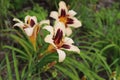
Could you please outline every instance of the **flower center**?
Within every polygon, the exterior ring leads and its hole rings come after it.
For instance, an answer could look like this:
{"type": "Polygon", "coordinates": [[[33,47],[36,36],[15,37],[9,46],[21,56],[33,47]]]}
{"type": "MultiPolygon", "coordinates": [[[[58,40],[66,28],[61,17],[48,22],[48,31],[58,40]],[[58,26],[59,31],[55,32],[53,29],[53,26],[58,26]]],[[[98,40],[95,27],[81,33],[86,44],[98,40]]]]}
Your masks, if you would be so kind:
{"type": "Polygon", "coordinates": [[[65,25],[67,21],[67,19],[66,15],[65,17],[61,16],[60,18],[59,16],[59,21],[64,23],[65,25]]]}
{"type": "Polygon", "coordinates": [[[56,43],[54,44],[58,47],[56,48],[61,48],[63,44],[63,41],[61,39],[60,43],[56,43]]]}

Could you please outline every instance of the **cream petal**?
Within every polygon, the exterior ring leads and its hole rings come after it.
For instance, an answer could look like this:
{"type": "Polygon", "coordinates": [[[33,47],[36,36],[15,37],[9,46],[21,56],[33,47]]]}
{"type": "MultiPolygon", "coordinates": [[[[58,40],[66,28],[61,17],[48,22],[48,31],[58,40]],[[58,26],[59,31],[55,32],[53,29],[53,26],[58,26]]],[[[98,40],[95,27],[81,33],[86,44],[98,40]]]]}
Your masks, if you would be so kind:
{"type": "Polygon", "coordinates": [[[31,36],[33,33],[34,28],[25,28],[24,30],[28,36],[31,36]]]}
{"type": "Polygon", "coordinates": [[[59,62],[63,62],[66,56],[65,52],[59,49],[57,49],[57,51],[59,58],[59,62]]]}
{"type": "Polygon", "coordinates": [[[66,35],[69,36],[73,33],[72,32],[71,28],[66,28],[66,35]]]}
{"type": "Polygon", "coordinates": [[[66,5],[64,1],[60,1],[59,4],[59,14],[61,14],[61,11],[64,10],[65,10],[66,15],[68,12],[67,6],[66,5]]]}
{"type": "Polygon", "coordinates": [[[54,31],[53,32],[53,27],[51,26],[44,26],[43,29],[45,29],[50,32],[51,35],[55,34],[53,33],[54,31]]]}
{"type": "Polygon", "coordinates": [[[80,21],[74,17],[75,18],[71,18],[73,19],[73,24],[69,24],[67,25],[75,28],[77,28],[82,26],[82,25],[80,21]]]}
{"type": "Polygon", "coordinates": [[[15,18],[12,20],[20,23],[24,23],[22,21],[16,18],[15,18]]]}
{"type": "Polygon", "coordinates": [[[65,26],[62,22],[56,21],[54,26],[55,32],[56,35],[58,29],[62,30],[63,34],[64,37],[65,35],[65,26]]]}
{"type": "Polygon", "coordinates": [[[67,44],[71,44],[75,42],[71,39],[72,38],[67,37],[64,38],[64,43],[67,44]]]}
{"type": "Polygon", "coordinates": [[[80,53],[80,49],[76,46],[72,45],[68,45],[70,46],[70,49],[66,49],[66,50],[75,52],[80,53]]]}
{"type": "Polygon", "coordinates": [[[49,26],[50,22],[49,20],[42,20],[40,23],[40,25],[47,24],[48,24],[49,26]]]}
{"type": "Polygon", "coordinates": [[[49,43],[53,43],[52,37],[54,36],[50,35],[47,35],[45,38],[45,42],[49,43]]]}
{"type": "Polygon", "coordinates": [[[13,27],[17,26],[21,28],[25,27],[24,26],[24,23],[17,23],[13,25],[13,27]]]}
{"type": "Polygon", "coordinates": [[[50,14],[50,18],[51,17],[55,19],[58,19],[58,15],[59,17],[58,12],[54,11],[53,10],[50,14]]]}
{"type": "Polygon", "coordinates": [[[50,43],[51,44],[56,48],[56,46],[53,42],[53,38],[52,40],[53,36],[51,35],[47,35],[44,40],[46,43],[50,43]]]}
{"type": "Polygon", "coordinates": [[[69,10],[68,13],[68,15],[73,17],[74,16],[77,14],[74,10],[69,10]]]}
{"type": "Polygon", "coordinates": [[[25,18],[25,24],[27,24],[27,21],[31,19],[29,18],[32,16],[27,15],[25,18]]]}

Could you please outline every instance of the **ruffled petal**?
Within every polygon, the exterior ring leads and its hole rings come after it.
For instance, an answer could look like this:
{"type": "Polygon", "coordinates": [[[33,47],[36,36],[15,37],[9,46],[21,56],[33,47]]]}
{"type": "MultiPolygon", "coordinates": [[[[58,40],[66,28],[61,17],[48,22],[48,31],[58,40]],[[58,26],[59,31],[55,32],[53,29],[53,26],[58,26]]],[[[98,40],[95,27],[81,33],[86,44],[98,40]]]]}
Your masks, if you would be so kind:
{"type": "Polygon", "coordinates": [[[23,22],[16,18],[14,18],[13,21],[19,22],[15,24],[14,23],[13,27],[17,26],[23,29],[23,28],[27,28],[28,26],[23,23],[23,22]]]}
{"type": "Polygon", "coordinates": [[[57,51],[59,58],[59,62],[63,62],[66,56],[65,52],[59,49],[57,49],[57,51]]]}
{"type": "Polygon", "coordinates": [[[16,18],[15,18],[12,20],[20,23],[24,23],[22,21],[16,18]]]}
{"type": "Polygon", "coordinates": [[[28,20],[29,21],[31,16],[27,15],[25,18],[25,24],[28,24],[28,20]]]}
{"type": "Polygon", "coordinates": [[[47,24],[48,24],[49,26],[50,22],[49,20],[42,20],[40,23],[40,25],[47,24]]]}
{"type": "Polygon", "coordinates": [[[53,36],[54,35],[47,35],[44,40],[45,40],[45,42],[49,43],[55,47],[56,49],[56,46],[53,42],[53,38],[52,40],[53,36]]]}
{"type": "Polygon", "coordinates": [[[67,37],[64,38],[64,43],[67,44],[71,44],[75,42],[71,39],[72,38],[67,37]]]}
{"type": "Polygon", "coordinates": [[[63,38],[65,35],[65,26],[62,22],[56,21],[55,24],[54,28],[55,30],[55,35],[57,32],[59,28],[62,32],[63,34],[63,38]]]}
{"type": "Polygon", "coordinates": [[[67,27],[69,28],[66,28],[66,35],[69,36],[73,33],[72,32],[71,28],[67,27]]]}
{"type": "Polygon", "coordinates": [[[73,19],[73,24],[67,24],[67,25],[72,27],[77,28],[82,26],[81,22],[77,19],[73,17],[74,18],[70,18],[73,19]]]}
{"type": "Polygon", "coordinates": [[[24,23],[17,23],[13,25],[13,27],[17,26],[21,28],[25,27],[24,26],[24,23]]]}
{"type": "Polygon", "coordinates": [[[60,1],[59,6],[59,16],[66,16],[68,12],[67,6],[66,5],[64,1],[60,1]]]}
{"type": "Polygon", "coordinates": [[[58,19],[59,16],[58,13],[59,12],[53,11],[50,13],[50,17],[55,18],[53,19],[58,19]]]}
{"type": "Polygon", "coordinates": [[[51,26],[46,26],[42,28],[45,29],[50,32],[51,36],[52,35],[54,34],[53,27],[51,26]]]}
{"type": "Polygon", "coordinates": [[[68,49],[66,49],[66,50],[75,52],[80,53],[80,49],[76,46],[72,45],[68,45],[71,47],[68,49]]]}
{"type": "Polygon", "coordinates": [[[34,28],[25,28],[24,30],[27,35],[30,36],[34,33],[33,32],[34,28]]]}
{"type": "Polygon", "coordinates": [[[68,13],[68,15],[73,17],[74,16],[77,14],[74,10],[69,10],[68,13]]]}

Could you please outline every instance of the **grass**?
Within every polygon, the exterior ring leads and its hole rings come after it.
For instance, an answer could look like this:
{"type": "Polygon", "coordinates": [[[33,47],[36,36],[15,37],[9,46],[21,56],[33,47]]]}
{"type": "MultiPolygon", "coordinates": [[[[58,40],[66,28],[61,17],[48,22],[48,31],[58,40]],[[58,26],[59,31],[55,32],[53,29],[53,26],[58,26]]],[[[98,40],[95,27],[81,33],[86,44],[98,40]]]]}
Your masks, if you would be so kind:
{"type": "MultiPolygon", "coordinates": [[[[37,1],[33,0],[29,1],[25,0],[24,4],[23,2],[18,0],[14,0],[14,3],[8,0],[1,0],[0,3],[1,3],[0,16],[0,36],[1,40],[0,47],[0,53],[3,52],[5,53],[5,58],[3,58],[0,62],[0,80],[4,80],[6,79],[11,80],[15,79],[16,80],[44,80],[46,79],[51,80],[55,79],[56,80],[66,79],[75,80],[119,80],[120,78],[120,70],[119,72],[120,66],[120,34],[120,26],[120,21],[119,23],[120,18],[120,14],[119,9],[120,3],[116,2],[112,2],[112,6],[106,7],[102,6],[98,9],[99,3],[98,5],[99,0],[69,0],[71,1],[66,0],[66,3],[69,4],[70,8],[71,9],[75,10],[77,13],[76,17],[77,16],[82,23],[82,27],[78,29],[73,29],[73,33],[74,32],[71,36],[74,40],[76,45],[80,48],[81,52],[78,54],[71,52],[66,51],[67,55],[67,57],[64,62],[60,63],[56,62],[58,58],[58,54],[49,54],[45,55],[42,59],[38,60],[38,54],[42,53],[46,48],[49,44],[45,44],[44,40],[40,39],[45,37],[41,37],[41,33],[38,34],[37,48],[38,49],[34,50],[32,45],[27,37],[21,30],[12,28],[13,22],[11,18],[16,17],[22,19],[28,14],[37,16],[39,21],[43,20],[44,19],[48,19],[48,17],[49,11],[56,10],[57,10],[58,6],[58,4],[60,0],[55,0],[51,1],[53,2],[52,4],[50,0],[43,1],[44,4],[49,4],[48,6],[49,10],[45,9],[45,6],[40,6],[37,1]],[[8,36],[8,43],[3,40],[4,36],[8,36]],[[39,48],[40,45],[44,45],[44,47],[39,48]],[[28,5],[23,7],[20,5],[25,5],[25,4],[28,5]],[[7,71],[6,75],[2,74],[7,71]],[[15,8],[15,3],[18,4],[15,8]],[[12,12],[11,9],[15,9],[12,12]],[[16,15],[12,14],[15,12],[16,15]],[[12,57],[9,56],[11,55],[12,57]]],[[[46,32],[45,32],[44,36],[48,33],[46,32]]],[[[104,3],[101,4],[105,5],[104,3]]]]}

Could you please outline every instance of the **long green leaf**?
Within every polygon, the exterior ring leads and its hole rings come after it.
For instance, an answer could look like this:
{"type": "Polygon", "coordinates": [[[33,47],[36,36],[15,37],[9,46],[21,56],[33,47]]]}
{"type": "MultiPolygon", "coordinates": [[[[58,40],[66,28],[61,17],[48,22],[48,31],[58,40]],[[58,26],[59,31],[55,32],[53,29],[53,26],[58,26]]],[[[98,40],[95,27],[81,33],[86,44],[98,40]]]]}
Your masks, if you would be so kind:
{"type": "Polygon", "coordinates": [[[12,77],[12,71],[10,66],[10,62],[8,58],[8,54],[5,55],[7,67],[8,77],[9,80],[13,80],[12,77]]]}
{"type": "MultiPolygon", "coordinates": [[[[87,79],[94,80],[105,80],[97,75],[97,74],[92,71],[82,63],[79,62],[71,58],[68,58],[68,62],[66,62],[72,65],[82,72],[85,73],[83,74],[89,78],[87,79]]],[[[66,61],[67,61],[67,60],[66,59],[66,61]]]]}
{"type": "Polygon", "coordinates": [[[11,33],[11,37],[17,41],[25,50],[30,57],[32,54],[31,52],[34,51],[33,48],[33,46],[31,45],[26,41],[15,35],[12,35],[11,33]]]}
{"type": "Polygon", "coordinates": [[[11,46],[5,46],[7,45],[3,46],[3,48],[5,48],[13,50],[21,54],[21,56],[22,54],[24,58],[28,58],[28,55],[26,53],[19,49],[11,46]]]}
{"type": "Polygon", "coordinates": [[[77,77],[79,76],[77,76],[70,71],[63,67],[59,65],[60,66],[56,65],[55,66],[56,68],[63,72],[64,75],[66,75],[73,80],[81,80],[77,77]]]}
{"type": "Polygon", "coordinates": [[[19,74],[17,61],[16,56],[14,52],[14,49],[12,52],[14,65],[15,72],[16,76],[16,80],[20,80],[19,74]]]}
{"type": "Polygon", "coordinates": [[[1,74],[0,76],[0,80],[2,80],[1,74]]]}

